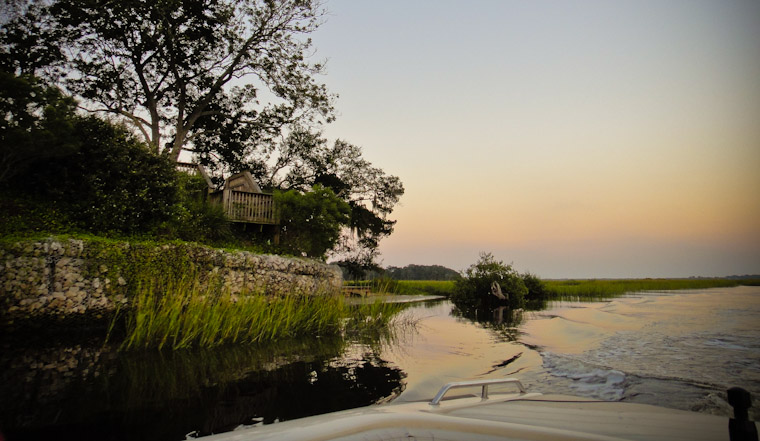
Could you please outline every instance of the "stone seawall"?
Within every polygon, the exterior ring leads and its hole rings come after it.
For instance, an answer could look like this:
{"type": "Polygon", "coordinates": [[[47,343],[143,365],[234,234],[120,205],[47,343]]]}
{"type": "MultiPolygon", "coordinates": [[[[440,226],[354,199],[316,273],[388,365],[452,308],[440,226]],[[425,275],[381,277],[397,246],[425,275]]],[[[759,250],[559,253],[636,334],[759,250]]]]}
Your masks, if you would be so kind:
{"type": "Polygon", "coordinates": [[[342,286],[342,275],[338,267],[311,260],[215,249],[185,243],[162,245],[135,244],[102,240],[49,238],[44,240],[0,243],[0,326],[20,321],[46,319],[102,318],[123,305],[128,306],[131,294],[138,285],[150,280],[192,278],[203,290],[212,283],[236,295],[249,294],[281,295],[286,294],[312,295],[337,291],[342,286]]]}

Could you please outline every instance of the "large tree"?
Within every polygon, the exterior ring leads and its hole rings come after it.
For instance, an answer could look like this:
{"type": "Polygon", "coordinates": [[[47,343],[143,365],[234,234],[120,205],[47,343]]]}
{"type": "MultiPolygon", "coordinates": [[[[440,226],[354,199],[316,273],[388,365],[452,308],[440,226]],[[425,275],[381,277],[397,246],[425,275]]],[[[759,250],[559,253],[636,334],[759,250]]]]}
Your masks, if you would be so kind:
{"type": "MultiPolygon", "coordinates": [[[[287,126],[296,122],[305,123],[332,119],[331,97],[324,86],[314,79],[323,66],[309,61],[311,42],[306,36],[319,26],[322,12],[317,2],[305,0],[55,0],[51,2],[32,2],[23,14],[17,14],[0,30],[0,67],[8,73],[37,75],[60,86],[73,95],[90,111],[107,113],[125,118],[139,131],[155,153],[162,153],[177,161],[183,148],[197,146],[192,139],[225,140],[231,134],[219,132],[233,128],[238,139],[242,135],[261,144],[270,142],[287,126]]],[[[208,142],[202,149],[206,154],[224,158],[235,145],[208,142]]]]}
{"type": "Polygon", "coordinates": [[[20,1],[0,32],[0,70],[17,75],[35,75],[75,96],[86,110],[122,117],[140,133],[155,154],[163,154],[176,161],[183,149],[193,150],[196,159],[218,173],[250,170],[265,188],[309,192],[316,186],[326,187],[351,207],[349,224],[335,251],[347,259],[367,265],[373,264],[379,240],[392,232],[395,221],[387,219],[404,190],[399,178],[387,174],[362,158],[361,149],[342,140],[329,145],[314,128],[317,123],[333,120],[332,97],[316,79],[323,65],[309,61],[312,42],[306,37],[318,27],[323,13],[318,2],[307,0],[72,0],[20,1]]]}
{"type": "Polygon", "coordinates": [[[333,257],[367,268],[374,266],[379,241],[392,233],[395,221],[388,218],[404,193],[403,184],[397,176],[387,174],[364,158],[360,147],[341,140],[331,144],[318,133],[301,127],[296,127],[279,143],[270,148],[253,149],[243,168],[250,169],[259,182],[267,187],[285,190],[311,191],[314,186],[322,186],[330,189],[339,198],[346,202],[351,210],[348,224],[332,253],[333,257]]]}

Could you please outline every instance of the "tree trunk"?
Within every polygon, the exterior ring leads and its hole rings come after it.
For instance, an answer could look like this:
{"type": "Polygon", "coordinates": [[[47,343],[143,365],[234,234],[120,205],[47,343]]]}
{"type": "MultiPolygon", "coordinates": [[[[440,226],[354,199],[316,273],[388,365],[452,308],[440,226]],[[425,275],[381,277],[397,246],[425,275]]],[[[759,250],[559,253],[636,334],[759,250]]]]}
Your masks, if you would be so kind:
{"type": "Polygon", "coordinates": [[[177,129],[172,145],[171,149],[168,154],[168,156],[172,161],[177,162],[179,161],[179,157],[183,147],[188,131],[187,129],[177,129]]]}

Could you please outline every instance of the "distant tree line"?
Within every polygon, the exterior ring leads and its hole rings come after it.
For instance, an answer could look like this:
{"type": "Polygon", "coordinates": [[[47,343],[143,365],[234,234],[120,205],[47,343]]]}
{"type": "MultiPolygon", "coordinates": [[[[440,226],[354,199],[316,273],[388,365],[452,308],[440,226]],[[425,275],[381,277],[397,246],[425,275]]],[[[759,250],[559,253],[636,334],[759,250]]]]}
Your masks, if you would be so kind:
{"type": "Polygon", "coordinates": [[[440,265],[421,265],[412,264],[402,267],[389,266],[386,270],[386,275],[391,278],[397,280],[455,280],[461,277],[457,271],[440,265]]]}

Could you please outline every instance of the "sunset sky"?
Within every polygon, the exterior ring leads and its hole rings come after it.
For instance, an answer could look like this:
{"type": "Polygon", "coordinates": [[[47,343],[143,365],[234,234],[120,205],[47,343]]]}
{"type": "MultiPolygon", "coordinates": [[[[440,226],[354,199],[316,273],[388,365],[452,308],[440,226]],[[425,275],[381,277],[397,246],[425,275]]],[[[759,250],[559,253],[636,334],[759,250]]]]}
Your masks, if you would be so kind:
{"type": "Polygon", "coordinates": [[[338,120],[325,128],[325,136],[362,146],[366,159],[403,181],[407,192],[392,217],[398,221],[394,234],[381,243],[382,265],[438,264],[461,270],[476,261],[480,251],[490,251],[499,259],[543,277],[682,277],[760,273],[760,5],[759,1],[643,0],[619,1],[399,1],[329,0],[327,21],[313,37],[316,59],[328,59],[327,73],[322,79],[337,95],[338,120]]]}

